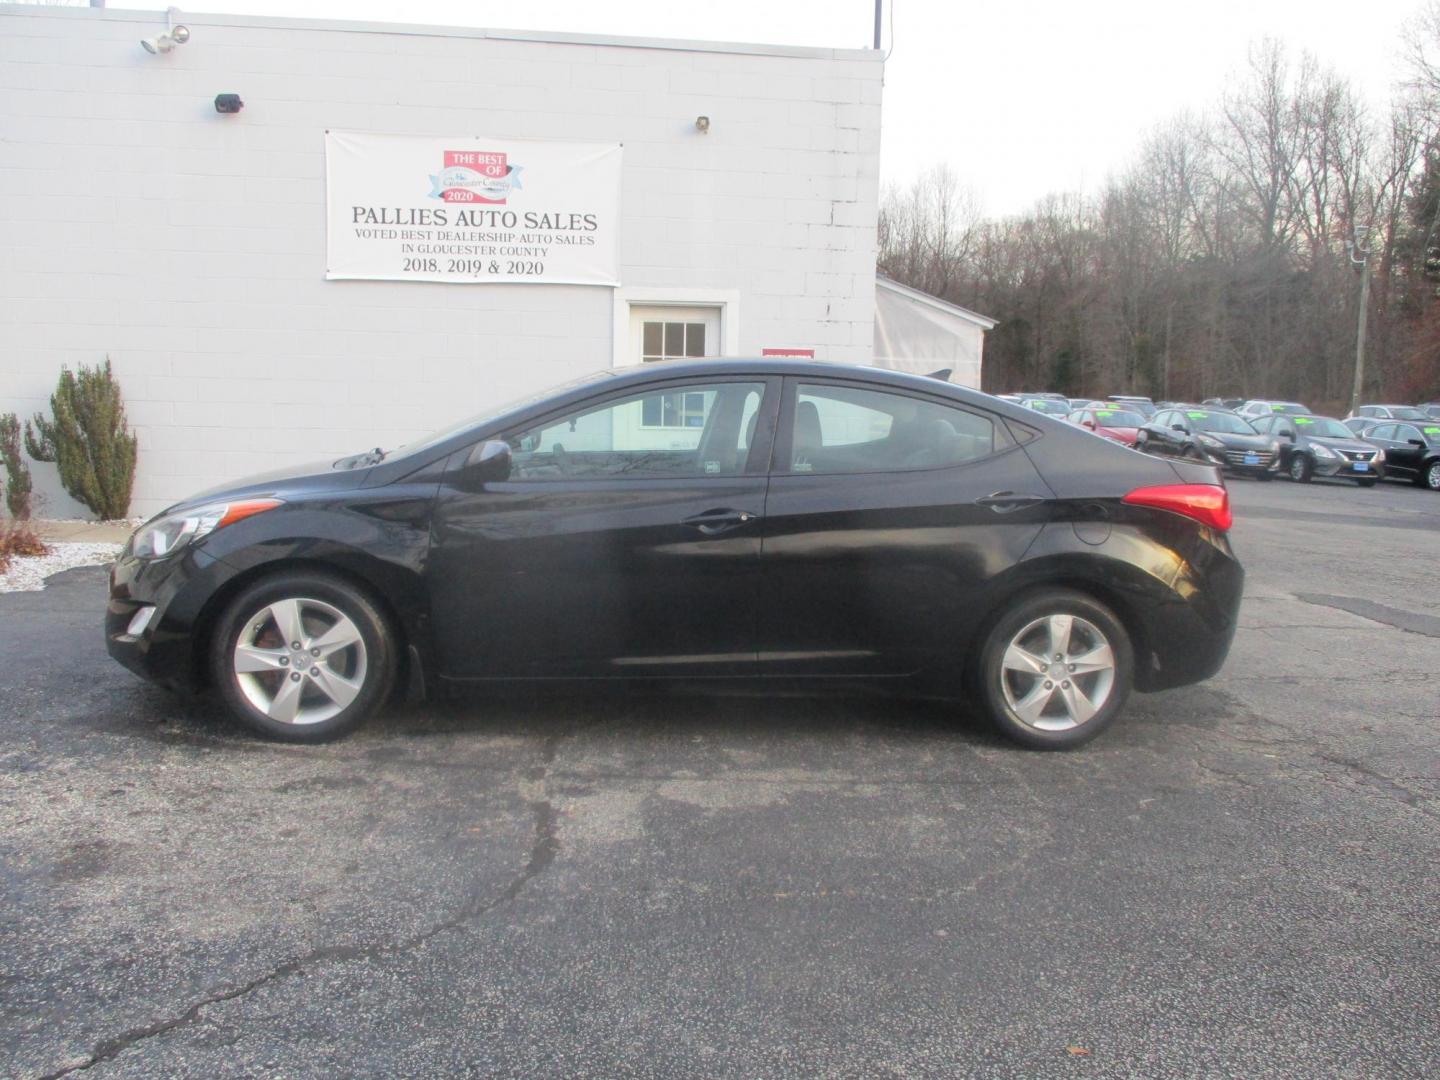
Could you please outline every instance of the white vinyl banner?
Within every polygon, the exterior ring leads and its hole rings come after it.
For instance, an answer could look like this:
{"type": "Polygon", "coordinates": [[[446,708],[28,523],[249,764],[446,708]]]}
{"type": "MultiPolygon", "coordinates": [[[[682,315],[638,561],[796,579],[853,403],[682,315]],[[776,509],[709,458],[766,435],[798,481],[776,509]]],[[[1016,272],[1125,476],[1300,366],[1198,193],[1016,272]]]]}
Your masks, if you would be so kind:
{"type": "Polygon", "coordinates": [[[327,278],[470,283],[516,282],[618,286],[621,145],[462,137],[411,136],[330,131],[326,133],[327,195],[327,278]]]}

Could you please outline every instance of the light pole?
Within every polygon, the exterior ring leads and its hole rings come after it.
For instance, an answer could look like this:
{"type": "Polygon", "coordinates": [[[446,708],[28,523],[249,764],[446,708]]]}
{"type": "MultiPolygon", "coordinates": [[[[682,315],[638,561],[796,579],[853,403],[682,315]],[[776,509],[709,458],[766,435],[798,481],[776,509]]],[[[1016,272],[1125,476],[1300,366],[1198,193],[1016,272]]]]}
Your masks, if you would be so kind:
{"type": "Polygon", "coordinates": [[[1350,416],[1354,414],[1360,403],[1364,372],[1364,356],[1366,337],[1370,283],[1368,260],[1372,253],[1367,245],[1368,228],[1356,226],[1354,239],[1345,242],[1351,264],[1360,266],[1362,278],[1357,325],[1356,355],[1353,386],[1349,409],[1350,416]]]}

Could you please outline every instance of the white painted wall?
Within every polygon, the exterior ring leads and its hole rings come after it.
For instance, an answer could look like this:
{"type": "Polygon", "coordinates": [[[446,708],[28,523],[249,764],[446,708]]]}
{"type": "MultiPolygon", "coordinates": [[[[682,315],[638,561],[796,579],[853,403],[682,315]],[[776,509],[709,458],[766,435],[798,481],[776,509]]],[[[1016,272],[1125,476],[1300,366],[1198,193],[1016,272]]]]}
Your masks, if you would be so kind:
{"type": "MultiPolygon", "coordinates": [[[[193,40],[165,57],[146,54],[137,41],[165,29],[164,14],[0,4],[0,412],[43,409],[61,366],[113,359],[142,446],[133,514],[149,514],[197,489],[253,471],[399,442],[493,403],[618,362],[624,303],[658,299],[727,302],[725,355],[757,354],[764,345],[814,344],[820,359],[866,363],[871,359],[882,64],[872,52],[660,42],[185,14],[193,40]],[[556,286],[325,282],[324,129],[624,142],[622,290],[556,286]],[[216,115],[211,101],[219,92],[238,92],[247,104],[239,116],[216,115]],[[712,118],[708,135],[694,130],[696,115],[712,118]]],[[[48,516],[80,516],[47,465],[34,467],[48,516]]]]}

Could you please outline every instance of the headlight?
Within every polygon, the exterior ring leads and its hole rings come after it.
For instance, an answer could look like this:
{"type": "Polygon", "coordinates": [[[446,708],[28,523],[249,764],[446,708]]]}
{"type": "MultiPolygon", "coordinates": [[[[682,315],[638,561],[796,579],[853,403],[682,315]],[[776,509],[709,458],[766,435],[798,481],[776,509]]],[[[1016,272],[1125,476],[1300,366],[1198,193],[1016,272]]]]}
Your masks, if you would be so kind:
{"type": "Polygon", "coordinates": [[[1317,458],[1326,459],[1330,459],[1337,456],[1334,452],[1321,444],[1315,443],[1310,447],[1317,458]]]}
{"type": "Polygon", "coordinates": [[[177,512],[148,522],[135,533],[130,542],[131,553],[137,558],[156,559],[167,557],[217,529],[282,505],[281,499],[251,499],[209,504],[177,512]]]}
{"type": "Polygon", "coordinates": [[[1216,449],[1223,449],[1224,445],[1221,441],[1203,433],[1197,436],[1199,443],[1209,448],[1216,449]]]}

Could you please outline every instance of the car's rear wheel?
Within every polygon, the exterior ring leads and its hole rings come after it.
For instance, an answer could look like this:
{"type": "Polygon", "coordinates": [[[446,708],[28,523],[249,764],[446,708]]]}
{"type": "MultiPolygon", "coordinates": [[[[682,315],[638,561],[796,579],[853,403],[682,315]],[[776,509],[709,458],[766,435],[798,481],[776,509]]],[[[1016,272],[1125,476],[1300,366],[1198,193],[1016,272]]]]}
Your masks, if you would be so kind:
{"type": "Polygon", "coordinates": [[[1110,610],[1087,595],[1068,589],[1052,589],[1032,594],[1000,617],[988,634],[979,659],[978,683],[990,718],[1005,737],[1036,749],[1062,749],[1077,746],[1097,736],[1116,718],[1128,695],[1133,681],[1133,649],[1123,626],[1110,610]]]}
{"type": "Polygon", "coordinates": [[[317,742],[352,731],[385,700],[396,674],[396,649],[383,614],[368,595],[342,578],[311,572],[289,572],[266,578],[248,587],[230,603],[220,621],[212,642],[210,662],[213,680],[233,713],[247,725],[267,736],[290,741],[317,742]]]}
{"type": "Polygon", "coordinates": [[[1289,467],[1289,476],[1294,482],[1307,483],[1311,481],[1313,473],[1312,465],[1307,455],[1298,453],[1292,456],[1289,467]]]}

